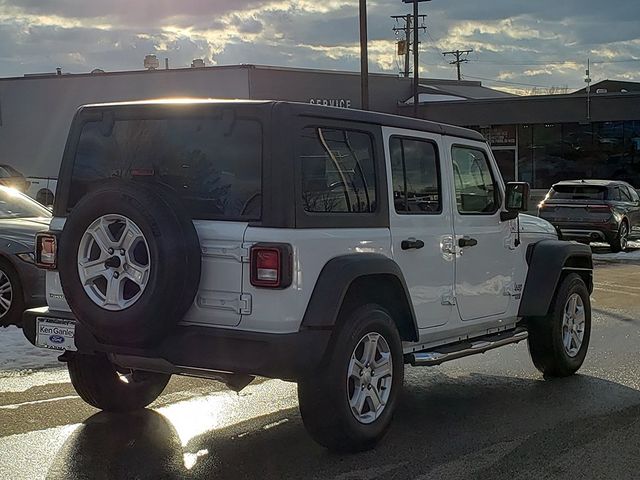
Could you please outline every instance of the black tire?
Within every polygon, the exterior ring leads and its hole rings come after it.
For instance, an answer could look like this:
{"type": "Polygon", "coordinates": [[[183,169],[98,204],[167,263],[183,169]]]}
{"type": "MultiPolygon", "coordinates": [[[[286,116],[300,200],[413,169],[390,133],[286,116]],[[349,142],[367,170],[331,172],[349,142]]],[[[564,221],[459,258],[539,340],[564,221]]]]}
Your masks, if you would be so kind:
{"type": "Polygon", "coordinates": [[[96,355],[74,354],[66,361],[72,384],[80,397],[87,403],[101,410],[112,412],[129,412],[145,408],[161,394],[170,379],[170,375],[157,373],[138,371],[120,372],[127,375],[128,382],[122,380],[115,366],[103,355],[96,355]]]}
{"type": "Polygon", "coordinates": [[[341,326],[334,336],[332,347],[327,359],[319,370],[298,382],[298,394],[300,410],[305,427],[314,440],[332,451],[343,452],[353,452],[371,449],[386,433],[391,423],[403,383],[404,367],[402,345],[398,331],[389,313],[379,305],[369,304],[357,308],[341,322],[341,326]],[[391,390],[386,405],[378,417],[371,423],[365,424],[356,419],[349,406],[347,374],[352,354],[362,338],[369,333],[376,333],[382,336],[388,345],[392,361],[392,369],[391,390]]]}
{"type": "Polygon", "coordinates": [[[627,220],[623,220],[620,224],[618,232],[616,236],[610,243],[611,250],[616,253],[626,250],[628,240],[629,232],[629,228],[627,220]]]}
{"type": "Polygon", "coordinates": [[[106,182],[79,201],[67,219],[60,239],[58,265],[63,292],[77,320],[102,341],[116,345],[144,346],[158,342],[180,320],[193,303],[199,285],[201,264],[201,254],[198,236],[189,215],[171,194],[153,185],[117,180],[106,182]],[[81,282],[78,271],[78,255],[81,239],[88,227],[102,215],[120,214],[135,223],[141,230],[148,245],[148,256],[150,271],[145,289],[133,304],[124,309],[112,311],[101,307],[88,296],[81,282]]]}
{"type": "Polygon", "coordinates": [[[0,306],[0,326],[6,327],[10,325],[22,326],[22,314],[25,309],[24,295],[22,285],[18,274],[14,267],[6,259],[0,258],[0,299],[4,304],[0,306]],[[5,310],[7,301],[11,302],[8,310],[5,310]],[[6,290],[6,280],[9,284],[10,290],[6,290]]]}
{"type": "Polygon", "coordinates": [[[586,285],[580,276],[574,273],[566,276],[559,285],[547,316],[529,319],[529,330],[528,345],[530,354],[536,368],[548,377],[564,377],[574,374],[581,366],[584,361],[589,345],[591,326],[591,310],[589,294],[586,285]],[[567,352],[563,343],[563,321],[564,311],[568,300],[574,293],[578,294],[583,304],[585,318],[584,331],[581,345],[576,354],[570,356],[567,352]]]}

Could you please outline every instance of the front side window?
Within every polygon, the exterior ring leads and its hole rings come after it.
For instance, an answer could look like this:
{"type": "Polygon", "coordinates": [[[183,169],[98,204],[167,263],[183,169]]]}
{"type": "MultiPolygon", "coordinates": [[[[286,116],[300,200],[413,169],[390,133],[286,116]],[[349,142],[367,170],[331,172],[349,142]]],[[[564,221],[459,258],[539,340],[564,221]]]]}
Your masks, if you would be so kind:
{"type": "Polygon", "coordinates": [[[438,213],[442,211],[440,180],[438,158],[436,149],[433,143],[422,140],[394,137],[389,141],[392,170],[393,194],[395,209],[397,213],[438,213]]]}
{"type": "Polygon", "coordinates": [[[452,150],[453,168],[456,197],[458,211],[463,214],[491,214],[496,212],[499,206],[498,195],[498,189],[493,179],[488,158],[485,152],[481,150],[462,146],[454,146],[452,150]]]}
{"type": "Polygon", "coordinates": [[[302,130],[300,153],[302,188],[302,200],[305,211],[324,213],[371,213],[376,211],[376,178],[372,139],[368,134],[344,129],[317,127],[309,127],[302,130]]]}

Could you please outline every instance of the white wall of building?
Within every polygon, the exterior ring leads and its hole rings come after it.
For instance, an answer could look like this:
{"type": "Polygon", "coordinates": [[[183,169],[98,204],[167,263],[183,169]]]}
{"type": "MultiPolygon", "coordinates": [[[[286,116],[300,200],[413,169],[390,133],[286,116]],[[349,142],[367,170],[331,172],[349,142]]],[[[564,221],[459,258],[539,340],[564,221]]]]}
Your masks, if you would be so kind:
{"type": "Polygon", "coordinates": [[[102,102],[140,100],[167,97],[226,98],[249,98],[248,68],[237,67],[209,69],[143,71],[116,74],[70,75],[0,79],[0,163],[12,165],[26,176],[57,177],[61,159],[70,124],[76,109],[83,104],[102,102]]]}

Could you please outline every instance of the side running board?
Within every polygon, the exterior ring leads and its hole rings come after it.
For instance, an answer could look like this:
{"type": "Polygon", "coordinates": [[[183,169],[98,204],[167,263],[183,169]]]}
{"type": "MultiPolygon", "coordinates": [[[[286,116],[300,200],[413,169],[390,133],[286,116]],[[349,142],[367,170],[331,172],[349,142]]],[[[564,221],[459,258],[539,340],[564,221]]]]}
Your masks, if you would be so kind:
{"type": "Polygon", "coordinates": [[[526,339],[529,336],[527,330],[523,328],[516,328],[516,329],[473,339],[435,348],[436,349],[408,354],[410,365],[417,366],[436,366],[448,361],[488,351],[509,344],[514,344],[526,339]]]}

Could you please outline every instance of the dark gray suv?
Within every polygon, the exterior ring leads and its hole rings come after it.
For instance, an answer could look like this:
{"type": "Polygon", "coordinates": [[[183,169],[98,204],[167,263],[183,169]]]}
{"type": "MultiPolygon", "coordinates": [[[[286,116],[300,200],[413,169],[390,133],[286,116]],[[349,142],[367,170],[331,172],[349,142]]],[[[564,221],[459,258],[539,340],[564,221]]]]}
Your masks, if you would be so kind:
{"type": "Polygon", "coordinates": [[[640,198],[634,188],[626,182],[609,180],[575,180],[559,182],[553,185],[539,206],[539,216],[547,220],[554,225],[563,239],[575,240],[586,243],[600,241],[609,243],[614,252],[624,251],[630,238],[640,238],[640,198]]]}

